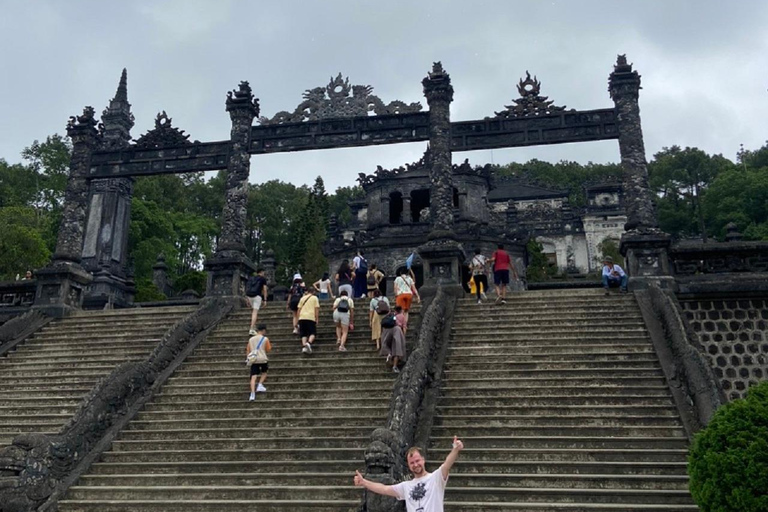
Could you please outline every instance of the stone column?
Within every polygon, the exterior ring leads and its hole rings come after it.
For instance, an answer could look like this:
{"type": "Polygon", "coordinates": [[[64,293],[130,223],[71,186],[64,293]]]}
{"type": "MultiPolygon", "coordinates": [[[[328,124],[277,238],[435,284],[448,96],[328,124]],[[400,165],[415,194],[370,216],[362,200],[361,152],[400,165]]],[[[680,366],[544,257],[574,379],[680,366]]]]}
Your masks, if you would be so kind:
{"type": "Polygon", "coordinates": [[[253,120],[259,113],[258,100],[254,98],[248,82],[240,82],[239,89],[227,93],[226,108],[232,122],[229,159],[227,168],[226,199],[222,214],[222,226],[215,255],[205,265],[208,274],[207,296],[242,296],[244,283],[255,268],[245,254],[244,238],[250,164],[249,148],[251,139],[251,129],[253,120]]]}
{"type": "MultiPolygon", "coordinates": [[[[134,283],[127,275],[128,236],[130,220],[131,201],[134,181],[132,177],[91,180],[88,214],[83,249],[83,267],[94,275],[94,280],[87,289],[84,302],[85,308],[120,307],[132,306],[135,291],[134,283]]],[[[134,124],[134,117],[131,112],[127,94],[127,72],[124,68],[116,94],[102,114],[103,134],[98,149],[107,150],[121,149],[129,146],[131,138],[130,131],[134,124]]]]}
{"type": "Polygon", "coordinates": [[[450,104],[453,98],[453,89],[449,75],[443,68],[441,63],[437,62],[422,82],[424,92],[429,108],[429,120],[430,182],[430,215],[431,227],[427,243],[419,247],[418,251],[425,264],[425,282],[421,295],[426,298],[436,293],[438,286],[443,286],[447,293],[458,296],[463,293],[460,282],[460,264],[464,259],[464,252],[453,230],[454,219],[450,111],[450,104]]]}
{"type": "Polygon", "coordinates": [[[404,195],[403,198],[403,204],[402,223],[413,223],[413,218],[411,208],[411,200],[410,196],[404,195]]]}
{"type": "Polygon", "coordinates": [[[84,289],[91,281],[92,277],[81,265],[85,218],[88,195],[88,183],[86,179],[89,172],[92,154],[99,140],[96,124],[94,109],[89,106],[84,108],[82,116],[71,117],[67,126],[67,132],[73,143],[73,147],[61,221],[58,233],[57,244],[51,264],[36,272],[37,284],[35,307],[42,309],[51,316],[64,316],[73,309],[81,308],[84,289]]]}
{"type": "Polygon", "coordinates": [[[640,86],[640,75],[627,63],[626,55],[619,55],[614,69],[609,78],[609,92],[615,104],[621,161],[624,172],[623,184],[625,204],[628,218],[620,249],[626,258],[630,289],[644,289],[653,282],[663,287],[674,287],[674,281],[670,274],[668,251],[671,244],[670,236],[658,229],[656,214],[648,181],[648,175],[638,101],[640,86]]]}
{"type": "Polygon", "coordinates": [[[390,225],[390,197],[387,195],[383,195],[381,198],[381,208],[382,212],[381,219],[381,225],[390,225]]]}

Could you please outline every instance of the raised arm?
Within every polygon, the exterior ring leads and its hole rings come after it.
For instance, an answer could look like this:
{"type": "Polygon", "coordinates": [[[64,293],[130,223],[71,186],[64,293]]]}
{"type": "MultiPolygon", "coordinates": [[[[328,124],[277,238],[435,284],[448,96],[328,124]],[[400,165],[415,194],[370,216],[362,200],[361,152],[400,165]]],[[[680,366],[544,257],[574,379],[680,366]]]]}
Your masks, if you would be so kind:
{"type": "Polygon", "coordinates": [[[457,436],[454,436],[453,443],[453,448],[446,458],[445,461],[441,467],[442,475],[444,480],[448,478],[450,470],[457,459],[460,451],[464,448],[463,442],[459,440],[457,436]]]}
{"type": "Polygon", "coordinates": [[[394,490],[394,486],[387,485],[367,480],[356,470],[354,478],[354,485],[363,487],[372,492],[379,494],[398,498],[398,496],[394,490]]]}

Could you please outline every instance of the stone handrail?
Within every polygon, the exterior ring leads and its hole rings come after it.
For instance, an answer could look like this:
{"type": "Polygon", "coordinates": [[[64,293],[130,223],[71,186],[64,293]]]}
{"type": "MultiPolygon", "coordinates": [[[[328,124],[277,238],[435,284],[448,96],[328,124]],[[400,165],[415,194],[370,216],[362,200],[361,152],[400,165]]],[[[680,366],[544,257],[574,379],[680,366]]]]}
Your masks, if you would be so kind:
{"type": "Polygon", "coordinates": [[[9,320],[0,326],[0,357],[4,356],[36,331],[54,319],[46,315],[40,311],[32,309],[9,320]]]}
{"type": "MultiPolygon", "coordinates": [[[[408,448],[417,444],[425,449],[431,427],[447,348],[451,321],[456,302],[455,298],[444,292],[439,286],[433,298],[427,298],[422,308],[421,322],[417,341],[394,387],[386,427],[376,429],[371,436],[371,441],[365,452],[366,478],[388,485],[401,481],[407,473],[405,454],[408,448]]],[[[361,510],[367,512],[390,512],[402,510],[402,504],[392,498],[365,491],[361,510]]]]}
{"type": "Polygon", "coordinates": [[[83,400],[71,420],[54,435],[32,433],[16,436],[11,445],[0,450],[0,512],[26,512],[34,510],[55,510],[57,501],[72,484],[109,445],[120,431],[137,413],[204,337],[215,326],[235,308],[236,302],[222,298],[207,300],[195,311],[170,328],[154,351],[143,361],[119,364],[112,373],[100,381],[83,400]]]}
{"type": "Polygon", "coordinates": [[[673,293],[654,285],[644,290],[639,290],[634,292],[646,325],[689,439],[699,430],[708,424],[717,408],[725,402],[722,391],[708,361],[692,341],[696,338],[689,333],[682,316],[680,307],[673,293]]]}

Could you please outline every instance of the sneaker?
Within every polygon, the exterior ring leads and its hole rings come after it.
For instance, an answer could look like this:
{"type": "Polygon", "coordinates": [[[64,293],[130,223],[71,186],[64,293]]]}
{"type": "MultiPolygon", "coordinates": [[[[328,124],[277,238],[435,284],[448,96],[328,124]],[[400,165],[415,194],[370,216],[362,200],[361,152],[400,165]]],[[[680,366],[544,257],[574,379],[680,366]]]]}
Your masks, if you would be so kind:
{"type": "Polygon", "coordinates": [[[249,401],[255,401],[255,393],[253,392],[250,393],[249,401]]]}
{"type": "Polygon", "coordinates": [[[389,355],[387,355],[386,360],[387,364],[388,363],[390,362],[392,358],[391,354],[389,355]]]}
{"type": "Polygon", "coordinates": [[[400,372],[399,368],[395,366],[394,368],[393,366],[393,373],[399,374],[400,372]]]}
{"type": "Polygon", "coordinates": [[[478,305],[482,304],[482,300],[478,299],[477,302],[478,305]]]}
{"type": "Polygon", "coordinates": [[[483,292],[481,292],[481,296],[482,300],[487,300],[487,297],[485,293],[483,292]]]}
{"type": "Polygon", "coordinates": [[[254,336],[252,335],[256,335],[256,330],[254,329],[250,329],[249,331],[249,335],[254,336]]]}
{"type": "Polygon", "coordinates": [[[259,383],[257,387],[256,392],[266,392],[267,390],[267,388],[260,383],[259,383]]]}
{"type": "Polygon", "coordinates": [[[310,354],[310,350],[308,345],[306,345],[302,347],[302,353],[308,354],[309,352],[310,354]]]}
{"type": "Polygon", "coordinates": [[[308,344],[304,347],[307,349],[306,353],[310,354],[312,353],[312,349],[311,344],[308,344]]]}
{"type": "Polygon", "coordinates": [[[501,303],[502,304],[506,304],[506,300],[502,298],[501,303]]]}
{"type": "Polygon", "coordinates": [[[348,351],[347,350],[344,346],[339,346],[338,350],[344,352],[348,351]]]}
{"type": "Polygon", "coordinates": [[[294,328],[292,332],[293,332],[294,336],[296,334],[298,334],[298,328],[294,328]]]}
{"type": "Polygon", "coordinates": [[[501,296],[497,296],[496,300],[495,298],[495,303],[497,304],[501,303],[502,299],[501,296]]]}

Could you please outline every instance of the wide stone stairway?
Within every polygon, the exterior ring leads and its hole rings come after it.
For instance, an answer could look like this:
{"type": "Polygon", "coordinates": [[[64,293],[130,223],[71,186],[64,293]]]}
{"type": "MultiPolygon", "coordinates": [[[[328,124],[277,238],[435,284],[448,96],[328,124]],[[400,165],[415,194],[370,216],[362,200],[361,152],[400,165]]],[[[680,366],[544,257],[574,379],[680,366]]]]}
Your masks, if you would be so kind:
{"type": "Polygon", "coordinates": [[[450,477],[446,495],[446,511],[490,511],[649,512],[698,510],[687,491],[686,460],[687,438],[633,296],[603,296],[601,289],[563,292],[528,292],[509,298],[506,305],[476,304],[472,299],[461,299],[453,324],[443,388],[430,441],[428,468],[434,471],[450,450],[452,437],[457,434],[466,444],[450,477]]]}
{"type": "Polygon", "coordinates": [[[314,354],[302,354],[299,338],[291,333],[290,318],[283,303],[271,303],[261,311],[258,320],[266,322],[273,347],[265,393],[258,393],[256,402],[248,402],[249,373],[244,361],[250,312],[242,309],[220,324],[181,366],[156,396],[101,457],[60,502],[60,511],[303,511],[353,511],[359,506],[362,491],[351,484],[355,469],[364,470],[363,453],[372,430],[385,424],[395,376],[374,349],[367,323],[367,305],[360,300],[355,331],[350,336],[345,353],[337,351],[329,303],[323,303],[314,354]]]}
{"type": "Polygon", "coordinates": [[[82,399],[101,378],[109,374],[118,363],[146,358],[160,341],[167,330],[195,308],[187,307],[167,307],[163,308],[144,308],[98,312],[85,312],[49,323],[0,361],[0,446],[8,445],[15,436],[21,433],[55,433],[72,417],[82,399]]]}

